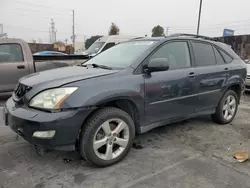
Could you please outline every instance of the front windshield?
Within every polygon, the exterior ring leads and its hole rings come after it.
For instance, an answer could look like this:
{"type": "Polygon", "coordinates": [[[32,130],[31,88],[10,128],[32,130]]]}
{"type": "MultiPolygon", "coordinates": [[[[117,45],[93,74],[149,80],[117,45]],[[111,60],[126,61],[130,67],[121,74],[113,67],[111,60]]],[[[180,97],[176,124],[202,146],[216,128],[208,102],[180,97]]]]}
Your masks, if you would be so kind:
{"type": "Polygon", "coordinates": [[[100,49],[105,43],[106,42],[96,42],[92,44],[86,51],[89,55],[90,54],[97,53],[100,49]]]}
{"type": "Polygon", "coordinates": [[[105,51],[86,62],[84,65],[89,64],[93,64],[104,65],[109,67],[120,68],[125,68],[131,65],[136,58],[137,58],[154,43],[156,43],[153,41],[132,41],[130,42],[122,43],[115,46],[105,51]]]}

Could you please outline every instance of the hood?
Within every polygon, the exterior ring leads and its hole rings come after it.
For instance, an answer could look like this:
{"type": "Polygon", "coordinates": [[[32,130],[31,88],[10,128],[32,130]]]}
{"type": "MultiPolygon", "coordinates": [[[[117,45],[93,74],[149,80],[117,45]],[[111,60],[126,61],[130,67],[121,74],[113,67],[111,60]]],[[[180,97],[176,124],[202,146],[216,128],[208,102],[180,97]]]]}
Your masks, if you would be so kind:
{"type": "Polygon", "coordinates": [[[70,67],[66,67],[54,69],[49,70],[35,73],[21,78],[19,82],[27,86],[32,87],[41,87],[46,89],[47,88],[58,87],[65,84],[76,81],[93,78],[96,77],[108,75],[117,72],[117,70],[109,70],[97,68],[91,68],[76,66],[72,66],[70,67]]]}
{"type": "Polygon", "coordinates": [[[250,64],[247,64],[247,75],[250,75],[250,64]]]}

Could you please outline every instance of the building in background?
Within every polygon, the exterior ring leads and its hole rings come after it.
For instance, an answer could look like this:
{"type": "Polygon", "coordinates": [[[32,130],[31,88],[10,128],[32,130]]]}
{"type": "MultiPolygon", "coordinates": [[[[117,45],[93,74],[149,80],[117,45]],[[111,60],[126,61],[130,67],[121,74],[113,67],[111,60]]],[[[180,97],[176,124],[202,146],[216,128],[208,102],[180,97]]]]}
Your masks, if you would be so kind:
{"type": "Polygon", "coordinates": [[[70,54],[72,54],[74,50],[73,51],[73,46],[71,45],[67,45],[62,42],[55,42],[57,43],[49,44],[33,43],[28,43],[30,48],[33,54],[34,53],[42,51],[56,51],[65,53],[70,54]]]}
{"type": "Polygon", "coordinates": [[[225,43],[230,45],[235,52],[243,59],[250,59],[250,35],[239,35],[237,36],[232,36],[220,37],[216,38],[217,40],[225,43]]]}
{"type": "Polygon", "coordinates": [[[65,52],[66,48],[66,45],[62,42],[56,42],[53,44],[53,48],[56,49],[58,50],[56,51],[65,52]]]}

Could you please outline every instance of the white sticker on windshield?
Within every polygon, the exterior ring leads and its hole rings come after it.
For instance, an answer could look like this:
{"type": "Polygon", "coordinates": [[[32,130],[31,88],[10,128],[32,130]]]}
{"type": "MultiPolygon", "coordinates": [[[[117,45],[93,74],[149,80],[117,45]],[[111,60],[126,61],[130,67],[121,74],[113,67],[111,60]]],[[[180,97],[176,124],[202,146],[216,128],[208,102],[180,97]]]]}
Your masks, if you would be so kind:
{"type": "Polygon", "coordinates": [[[139,41],[134,44],[136,45],[150,45],[154,43],[153,41],[139,41]]]}

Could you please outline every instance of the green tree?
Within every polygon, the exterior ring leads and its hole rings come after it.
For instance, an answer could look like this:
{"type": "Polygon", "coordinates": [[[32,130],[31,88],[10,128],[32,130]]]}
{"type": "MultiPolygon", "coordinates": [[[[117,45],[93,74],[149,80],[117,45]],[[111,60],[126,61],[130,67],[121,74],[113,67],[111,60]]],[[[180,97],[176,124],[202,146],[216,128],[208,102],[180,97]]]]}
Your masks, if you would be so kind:
{"type": "Polygon", "coordinates": [[[107,34],[112,35],[119,35],[120,31],[119,27],[114,23],[111,23],[110,30],[109,28],[109,33],[107,34]]]}
{"type": "Polygon", "coordinates": [[[95,41],[101,37],[103,36],[97,35],[96,36],[92,36],[88,39],[85,41],[85,48],[88,49],[95,41]]]}
{"type": "Polygon", "coordinates": [[[152,37],[155,37],[164,36],[164,28],[162,26],[158,25],[156,26],[152,29],[152,37]]]}

